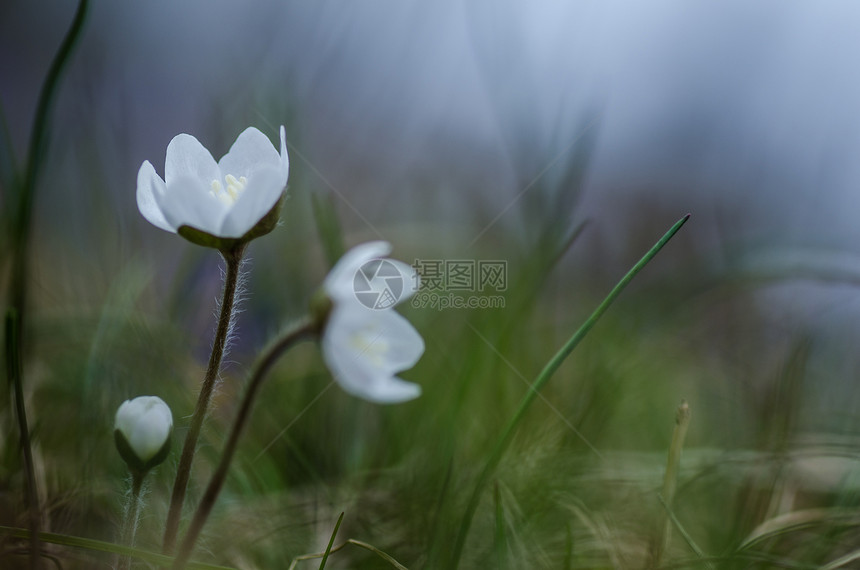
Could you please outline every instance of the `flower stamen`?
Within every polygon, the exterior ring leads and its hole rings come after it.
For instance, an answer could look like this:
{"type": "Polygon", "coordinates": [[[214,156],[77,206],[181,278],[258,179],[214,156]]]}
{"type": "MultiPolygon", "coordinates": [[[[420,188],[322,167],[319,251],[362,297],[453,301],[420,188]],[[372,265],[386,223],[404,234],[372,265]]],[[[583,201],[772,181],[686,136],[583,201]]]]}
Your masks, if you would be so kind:
{"type": "Polygon", "coordinates": [[[349,342],[352,348],[361,353],[361,355],[371,361],[376,367],[382,367],[385,361],[384,357],[389,351],[390,346],[387,340],[380,338],[381,334],[370,335],[371,331],[366,330],[357,332],[350,337],[349,342]]]}
{"type": "Polygon", "coordinates": [[[226,190],[219,180],[212,180],[210,194],[226,205],[231,205],[235,203],[238,198],[243,192],[247,184],[246,176],[242,176],[237,179],[234,175],[230,174],[225,176],[226,190]]]}

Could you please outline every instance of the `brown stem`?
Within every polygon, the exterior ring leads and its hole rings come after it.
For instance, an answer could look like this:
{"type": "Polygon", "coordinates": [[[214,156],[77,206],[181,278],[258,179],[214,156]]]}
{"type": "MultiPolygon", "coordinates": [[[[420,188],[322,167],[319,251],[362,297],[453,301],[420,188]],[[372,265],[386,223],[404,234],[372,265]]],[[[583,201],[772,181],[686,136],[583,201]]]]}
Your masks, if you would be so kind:
{"type": "Polygon", "coordinates": [[[163,552],[169,554],[174,547],[194,455],[201,428],[207,412],[219,371],[229,331],[244,245],[232,251],[221,252],[226,262],[226,273],[220,314],[211,354],[198,398],[180,458],[171,498],[163,541],[163,552]]]}
{"type": "Polygon", "coordinates": [[[251,378],[239,411],[234,422],[229,439],[222,454],[218,467],[212,476],[181,545],[173,566],[175,570],[184,568],[191,554],[197,539],[212,509],[224,482],[239,439],[250,415],[253,403],[257,392],[268,372],[281,355],[293,345],[318,333],[318,324],[312,321],[303,321],[269,348],[260,360],[251,378]]]}

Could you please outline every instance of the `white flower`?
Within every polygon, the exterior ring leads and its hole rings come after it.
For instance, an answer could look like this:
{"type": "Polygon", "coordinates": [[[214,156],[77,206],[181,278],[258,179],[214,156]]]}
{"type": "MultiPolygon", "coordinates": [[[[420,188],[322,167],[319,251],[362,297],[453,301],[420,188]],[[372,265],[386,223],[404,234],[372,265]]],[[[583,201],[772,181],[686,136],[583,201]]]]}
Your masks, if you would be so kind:
{"type": "Polygon", "coordinates": [[[367,263],[381,258],[391,252],[391,245],[385,242],[372,242],[358,246],[345,254],[330,272],[323,284],[323,289],[331,301],[332,306],[323,330],[322,347],[323,356],[334,377],[344,390],[356,396],[378,403],[395,403],[414,399],[421,394],[420,386],[404,381],[394,375],[398,372],[412,367],[424,352],[424,343],[420,335],[405,318],[394,311],[392,305],[409,297],[413,288],[411,267],[400,261],[384,259],[400,272],[400,294],[393,304],[381,309],[371,308],[357,298],[355,293],[356,273],[367,263]]]}
{"type": "Polygon", "coordinates": [[[289,170],[284,127],[280,127],[280,155],[265,135],[255,128],[249,127],[239,135],[227,154],[217,164],[207,149],[193,136],[179,133],[167,146],[164,181],[157,173],[149,160],[144,162],[139,171],[137,181],[137,201],[140,212],[152,224],[166,231],[178,233],[196,243],[218,247],[223,243],[216,238],[237,240],[241,238],[250,239],[271,231],[277,220],[277,212],[269,216],[279,203],[287,181],[289,170]],[[265,227],[259,227],[260,222],[269,217],[275,218],[266,222],[265,227]],[[217,239],[207,241],[206,235],[217,239]]]}
{"type": "Polygon", "coordinates": [[[124,460],[134,469],[145,471],[162,462],[166,456],[169,449],[169,439],[173,426],[172,414],[166,403],[157,396],[141,396],[124,402],[117,411],[115,419],[115,437],[118,449],[124,460]]]}

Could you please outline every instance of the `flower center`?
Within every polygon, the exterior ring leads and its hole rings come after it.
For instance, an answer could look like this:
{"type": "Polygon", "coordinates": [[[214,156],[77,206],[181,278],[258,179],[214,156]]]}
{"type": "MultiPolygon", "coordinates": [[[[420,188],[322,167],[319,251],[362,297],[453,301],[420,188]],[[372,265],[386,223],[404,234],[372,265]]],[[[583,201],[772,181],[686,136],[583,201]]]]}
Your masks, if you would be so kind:
{"type": "Polygon", "coordinates": [[[381,333],[372,334],[376,331],[367,330],[355,332],[349,339],[350,346],[360,353],[362,357],[368,360],[378,367],[382,367],[385,361],[384,357],[388,352],[390,347],[388,342],[381,337],[381,333]]]}
{"type": "Polygon", "coordinates": [[[225,176],[226,189],[219,180],[212,180],[210,193],[216,198],[226,205],[233,205],[244,190],[247,183],[246,177],[242,176],[237,178],[231,174],[225,176]]]}

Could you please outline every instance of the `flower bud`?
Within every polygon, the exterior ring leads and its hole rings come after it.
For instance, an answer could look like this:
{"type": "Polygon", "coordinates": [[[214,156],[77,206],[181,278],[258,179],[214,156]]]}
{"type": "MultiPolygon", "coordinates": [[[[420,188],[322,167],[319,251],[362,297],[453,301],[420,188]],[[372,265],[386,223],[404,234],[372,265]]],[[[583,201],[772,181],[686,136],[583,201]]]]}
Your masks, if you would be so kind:
{"type": "Polygon", "coordinates": [[[173,423],[171,411],[164,401],[155,396],[141,396],[124,402],[116,412],[114,436],[118,451],[131,470],[142,474],[164,461],[168,454],[173,423]]]}

